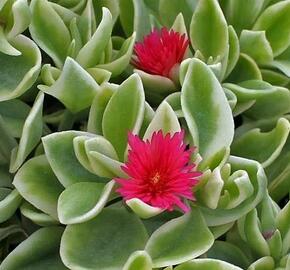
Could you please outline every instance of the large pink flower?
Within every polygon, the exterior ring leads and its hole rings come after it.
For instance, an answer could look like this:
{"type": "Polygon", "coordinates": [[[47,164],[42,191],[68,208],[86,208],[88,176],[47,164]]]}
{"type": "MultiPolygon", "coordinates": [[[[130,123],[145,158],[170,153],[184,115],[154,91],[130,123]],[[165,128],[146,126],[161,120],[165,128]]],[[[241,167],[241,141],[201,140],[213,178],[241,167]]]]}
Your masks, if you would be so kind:
{"type": "Polygon", "coordinates": [[[120,178],[115,179],[120,186],[116,191],[126,200],[137,198],[152,206],[171,211],[177,206],[186,212],[191,209],[184,203],[184,199],[194,200],[193,188],[198,182],[197,178],[202,173],[195,171],[195,165],[189,161],[193,149],[187,149],[186,145],[183,141],[184,137],[184,131],[178,132],[171,136],[169,134],[163,135],[162,131],[153,133],[151,140],[143,141],[137,135],[129,134],[129,144],[130,148],[127,163],[121,168],[129,177],[128,179],[120,178]]]}
{"type": "Polygon", "coordinates": [[[189,42],[185,34],[181,35],[180,33],[164,28],[160,31],[154,29],[149,35],[145,36],[143,42],[136,43],[134,50],[136,57],[132,62],[135,67],[146,72],[150,74],[164,76],[170,78],[170,72],[176,64],[180,64],[184,57],[187,47],[188,49],[189,42]]]}

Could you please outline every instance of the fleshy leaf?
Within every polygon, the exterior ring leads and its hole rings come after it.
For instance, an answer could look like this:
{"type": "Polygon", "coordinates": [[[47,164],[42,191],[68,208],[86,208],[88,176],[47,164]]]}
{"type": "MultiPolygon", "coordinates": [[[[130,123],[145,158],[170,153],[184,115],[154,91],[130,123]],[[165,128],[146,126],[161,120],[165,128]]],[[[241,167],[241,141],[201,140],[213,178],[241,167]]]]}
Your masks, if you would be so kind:
{"type": "Polygon", "coordinates": [[[22,198],[17,190],[15,188],[12,192],[10,189],[6,188],[0,188],[0,221],[1,223],[9,219],[15,212],[19,206],[22,200],[22,198]]]}
{"type": "Polygon", "coordinates": [[[42,135],[43,129],[42,111],[43,107],[44,95],[43,93],[39,93],[29,114],[25,121],[23,126],[22,135],[20,139],[19,146],[13,149],[11,158],[10,167],[10,172],[15,173],[19,168],[31,152],[39,142],[42,135]]]}
{"type": "Polygon", "coordinates": [[[76,183],[70,186],[63,191],[58,200],[58,216],[61,223],[66,224],[70,224],[83,223],[92,219],[100,213],[107,202],[114,186],[115,182],[112,181],[107,184],[99,183],[86,182],[76,183]]]}
{"type": "Polygon", "coordinates": [[[41,55],[40,51],[34,42],[28,38],[22,35],[19,35],[10,40],[11,44],[21,52],[21,55],[17,56],[11,56],[4,54],[0,52],[0,64],[1,68],[0,77],[0,101],[12,99],[17,97],[21,95],[31,87],[36,80],[40,70],[41,64],[41,55]]]}
{"type": "Polygon", "coordinates": [[[111,270],[120,270],[130,256],[132,252],[143,249],[147,239],[147,234],[143,225],[136,215],[130,213],[123,209],[104,209],[97,217],[85,223],[70,225],[67,226],[62,238],[60,252],[62,260],[67,267],[75,269],[88,269],[111,270]],[[93,251],[93,257],[90,252],[93,251]],[[111,222],[114,220],[119,222],[111,222]],[[78,249],[75,248],[77,245],[78,249]]]}
{"type": "Polygon", "coordinates": [[[99,89],[99,86],[87,71],[84,70],[76,61],[69,57],[68,57],[64,64],[63,70],[60,76],[56,82],[50,87],[43,85],[39,85],[38,88],[42,91],[48,94],[53,96],[61,101],[68,109],[74,113],[78,112],[90,106],[91,105],[96,94],[99,89]]]}
{"type": "Polygon", "coordinates": [[[30,5],[32,14],[32,20],[29,28],[31,35],[33,38],[41,48],[44,51],[53,59],[55,63],[58,67],[62,67],[63,64],[67,55],[67,51],[71,40],[69,31],[62,19],[47,0],[33,0],[30,5]]]}
{"type": "Polygon", "coordinates": [[[20,269],[27,270],[37,270],[41,269],[52,270],[63,270],[67,269],[61,261],[58,250],[61,237],[63,232],[63,228],[59,227],[45,227],[47,228],[42,228],[37,231],[15,248],[5,259],[0,266],[0,270],[16,270],[20,269]]]}
{"type": "Polygon", "coordinates": [[[218,56],[223,57],[227,49],[228,39],[228,32],[227,23],[225,19],[222,11],[217,1],[213,0],[204,0],[199,2],[193,14],[192,20],[190,26],[190,38],[192,46],[195,50],[199,50],[206,59],[212,56],[215,60],[218,56]]]}
{"type": "Polygon", "coordinates": [[[135,269],[142,270],[152,270],[152,264],[150,256],[148,255],[146,251],[137,251],[133,253],[132,253],[122,270],[137,270],[135,269]]]}
{"type": "Polygon", "coordinates": [[[204,63],[197,59],[193,59],[190,64],[186,77],[182,86],[181,99],[182,110],[195,145],[198,145],[198,150],[204,160],[208,159],[215,154],[230,145],[234,134],[234,123],[231,110],[223,90],[220,84],[212,72],[204,63]]]}
{"type": "Polygon", "coordinates": [[[103,17],[96,31],[89,41],[84,46],[80,51],[76,59],[84,68],[89,68],[94,66],[99,63],[99,61],[104,50],[111,36],[112,28],[113,25],[112,18],[111,14],[107,8],[103,8],[103,17]]]}
{"type": "Polygon", "coordinates": [[[223,261],[211,259],[198,259],[182,264],[174,269],[179,270],[223,270],[242,270],[242,269],[236,266],[223,261]]]}
{"type": "Polygon", "coordinates": [[[150,218],[159,214],[163,212],[164,210],[160,208],[150,206],[139,199],[137,198],[132,198],[134,199],[127,200],[126,203],[138,216],[144,219],[150,218]]]}
{"type": "Polygon", "coordinates": [[[47,136],[42,139],[46,155],[52,169],[60,182],[66,187],[72,184],[79,182],[86,182],[93,181],[97,182],[99,178],[95,175],[86,170],[78,161],[74,151],[73,141],[75,137],[84,135],[93,137],[94,135],[89,133],[77,131],[66,131],[64,132],[54,133],[47,136]]]}
{"type": "Polygon", "coordinates": [[[256,22],[254,26],[253,30],[263,30],[266,32],[266,36],[272,48],[274,56],[281,54],[290,44],[290,19],[289,15],[290,9],[290,1],[281,1],[267,8],[260,16],[256,22]]]}
{"type": "Polygon", "coordinates": [[[144,92],[141,80],[139,76],[135,74],[131,76],[121,84],[110,100],[104,112],[102,126],[104,137],[110,141],[114,147],[121,161],[124,160],[124,153],[126,149],[127,145],[127,140],[128,132],[138,133],[141,127],[143,119],[144,113],[145,101],[144,92]]]}
{"type": "Polygon", "coordinates": [[[154,116],[147,129],[143,138],[143,140],[150,139],[153,133],[162,130],[164,135],[165,134],[169,133],[172,135],[176,132],[180,132],[180,125],[177,117],[170,105],[165,101],[161,103],[161,104],[156,111],[154,116]]]}
{"type": "Polygon", "coordinates": [[[269,256],[267,256],[259,259],[253,263],[249,266],[248,270],[273,270],[275,267],[275,262],[273,258],[269,256]]]}
{"type": "Polygon", "coordinates": [[[277,123],[277,126],[273,130],[266,133],[262,133],[259,129],[254,129],[247,132],[234,141],[232,148],[232,153],[235,155],[259,161],[265,168],[272,163],[279,155],[286,141],[289,133],[290,127],[289,121],[282,117],[277,123]]]}
{"type": "Polygon", "coordinates": [[[146,245],[145,249],[152,258],[153,266],[155,268],[178,264],[195,258],[206,252],[211,246],[213,244],[214,238],[210,231],[207,227],[200,212],[197,209],[193,208],[190,213],[186,214],[181,217],[171,220],[163,225],[152,234],[146,245]]]}
{"type": "Polygon", "coordinates": [[[241,34],[240,39],[241,52],[247,54],[260,64],[265,64],[269,63],[273,61],[273,54],[272,49],[269,42],[266,37],[265,32],[266,31],[255,31],[243,30],[241,34]]]}
{"type": "Polygon", "coordinates": [[[14,178],[13,184],[17,189],[23,198],[37,208],[48,214],[52,217],[57,220],[57,201],[59,196],[64,189],[54,174],[49,165],[45,156],[38,156],[31,159],[25,163],[17,173],[14,178]]]}

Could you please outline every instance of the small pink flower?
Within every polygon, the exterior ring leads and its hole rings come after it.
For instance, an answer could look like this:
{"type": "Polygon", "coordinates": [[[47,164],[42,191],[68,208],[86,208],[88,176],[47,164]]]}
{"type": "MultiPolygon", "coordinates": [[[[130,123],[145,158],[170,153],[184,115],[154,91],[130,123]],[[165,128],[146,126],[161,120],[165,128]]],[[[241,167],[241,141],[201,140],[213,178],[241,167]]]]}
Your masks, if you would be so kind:
{"type": "Polygon", "coordinates": [[[184,131],[178,132],[171,136],[169,134],[163,135],[162,131],[153,133],[151,140],[142,141],[137,135],[129,134],[129,144],[130,148],[127,163],[121,168],[130,177],[127,179],[119,178],[115,179],[120,186],[116,191],[126,200],[137,198],[152,206],[171,211],[174,209],[174,205],[180,208],[186,213],[191,209],[185,204],[183,199],[195,200],[192,188],[198,183],[197,177],[202,174],[195,170],[195,164],[190,162],[190,157],[193,149],[187,149],[186,145],[183,141],[184,137],[184,131]]]}
{"type": "Polygon", "coordinates": [[[149,35],[145,36],[143,42],[139,42],[135,44],[134,50],[136,57],[132,62],[135,67],[146,72],[150,74],[164,76],[170,78],[170,73],[172,69],[176,64],[180,64],[184,57],[187,47],[188,49],[189,41],[184,33],[183,35],[173,30],[169,30],[165,28],[162,28],[161,32],[156,29],[152,31],[149,35]]]}

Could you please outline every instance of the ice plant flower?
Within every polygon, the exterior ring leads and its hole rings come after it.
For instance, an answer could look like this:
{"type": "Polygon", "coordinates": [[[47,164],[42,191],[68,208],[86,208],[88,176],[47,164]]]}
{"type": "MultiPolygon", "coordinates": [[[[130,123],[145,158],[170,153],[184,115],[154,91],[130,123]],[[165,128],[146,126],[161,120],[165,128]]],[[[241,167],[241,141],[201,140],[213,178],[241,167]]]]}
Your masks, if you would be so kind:
{"type": "Polygon", "coordinates": [[[134,47],[135,57],[132,62],[135,67],[150,74],[164,76],[170,78],[172,76],[171,72],[173,67],[180,64],[184,57],[187,47],[188,49],[189,41],[185,34],[181,35],[180,33],[173,30],[169,30],[163,27],[160,31],[156,29],[152,31],[149,35],[145,36],[143,42],[137,42],[134,47]]]}
{"type": "Polygon", "coordinates": [[[184,199],[194,200],[193,188],[198,182],[197,177],[202,174],[195,170],[195,164],[190,162],[190,159],[193,149],[187,149],[187,145],[183,142],[184,136],[184,131],[178,132],[171,136],[169,133],[164,135],[161,130],[153,133],[151,140],[142,141],[137,135],[129,134],[128,139],[130,148],[127,162],[122,168],[125,173],[129,176],[128,179],[120,178],[115,179],[120,186],[117,190],[126,201],[135,198],[139,199],[151,206],[160,208],[166,210],[172,211],[176,205],[186,213],[191,209],[185,204],[184,199]]]}

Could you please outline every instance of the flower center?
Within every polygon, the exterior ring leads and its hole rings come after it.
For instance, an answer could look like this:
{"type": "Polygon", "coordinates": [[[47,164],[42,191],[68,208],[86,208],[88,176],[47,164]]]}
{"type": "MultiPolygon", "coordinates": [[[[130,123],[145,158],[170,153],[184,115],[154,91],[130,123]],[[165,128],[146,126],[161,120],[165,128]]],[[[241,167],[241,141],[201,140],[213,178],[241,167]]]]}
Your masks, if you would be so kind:
{"type": "Polygon", "coordinates": [[[159,173],[157,171],[154,176],[150,178],[152,184],[155,185],[159,183],[161,177],[159,173]]]}

